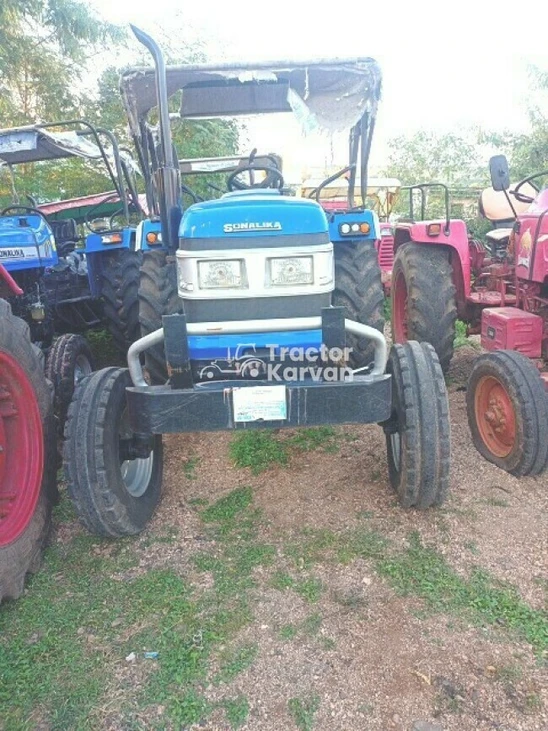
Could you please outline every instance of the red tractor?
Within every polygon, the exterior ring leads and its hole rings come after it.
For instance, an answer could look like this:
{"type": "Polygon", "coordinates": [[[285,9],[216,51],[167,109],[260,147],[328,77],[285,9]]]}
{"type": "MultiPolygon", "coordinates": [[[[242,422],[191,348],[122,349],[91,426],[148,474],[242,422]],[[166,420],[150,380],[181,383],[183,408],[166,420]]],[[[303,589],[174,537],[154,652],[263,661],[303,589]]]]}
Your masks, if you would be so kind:
{"type": "Polygon", "coordinates": [[[0,264],[0,602],[4,599],[15,599],[23,592],[26,573],[37,570],[49,530],[51,508],[56,496],[56,438],[51,389],[44,375],[43,357],[37,347],[31,344],[29,328],[25,321],[12,315],[10,304],[3,297],[21,294],[21,290],[4,268],[0,264]]]}
{"type": "Polygon", "coordinates": [[[540,190],[538,183],[548,172],[537,173],[510,187],[508,164],[504,156],[495,156],[490,161],[492,187],[483,192],[480,199],[480,212],[494,224],[485,246],[469,237],[464,221],[449,218],[449,192],[443,185],[446,215],[442,220],[424,220],[425,204],[431,185],[411,186],[411,220],[398,223],[395,232],[395,257],[392,280],[392,328],[395,342],[404,342],[408,339],[430,342],[436,350],[444,370],[448,369],[452,357],[457,317],[467,323],[468,334],[481,333],[481,344],[488,352],[476,360],[469,378],[467,392],[468,418],[475,446],[486,459],[514,475],[540,474],[548,464],[548,247],[548,189],[540,190]],[[413,196],[416,190],[421,194],[421,221],[413,221],[413,196]]]}

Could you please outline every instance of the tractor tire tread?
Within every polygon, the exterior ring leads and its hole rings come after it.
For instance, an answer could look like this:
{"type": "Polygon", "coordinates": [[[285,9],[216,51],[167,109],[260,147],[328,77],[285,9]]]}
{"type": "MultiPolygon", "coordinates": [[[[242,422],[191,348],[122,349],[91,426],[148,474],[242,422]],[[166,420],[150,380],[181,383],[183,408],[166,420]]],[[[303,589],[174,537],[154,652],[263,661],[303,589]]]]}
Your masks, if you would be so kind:
{"type": "MultiPolygon", "coordinates": [[[[402,271],[407,285],[408,301],[408,339],[422,342],[429,342],[434,346],[444,373],[448,370],[454,351],[455,328],[457,317],[456,290],[453,281],[452,266],[445,248],[409,242],[401,246],[396,253],[392,277],[392,288],[396,285],[398,274],[402,271]]],[[[392,318],[396,308],[392,307],[392,318]]]]}

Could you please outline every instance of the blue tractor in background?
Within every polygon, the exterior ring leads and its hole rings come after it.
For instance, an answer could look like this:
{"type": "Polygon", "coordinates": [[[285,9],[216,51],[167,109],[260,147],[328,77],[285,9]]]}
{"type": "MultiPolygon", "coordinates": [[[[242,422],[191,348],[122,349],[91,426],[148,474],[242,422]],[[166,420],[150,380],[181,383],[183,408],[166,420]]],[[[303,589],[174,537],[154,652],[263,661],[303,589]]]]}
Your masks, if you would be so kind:
{"type": "Polygon", "coordinates": [[[161,250],[144,254],[140,290],[141,324],[156,322],[155,329],[143,335],[128,350],[128,369],[104,368],[84,380],[75,391],[65,432],[65,470],[68,489],[82,523],[92,532],[113,537],[136,533],[144,528],[160,500],[163,468],[162,435],[168,433],[345,424],[379,423],[386,434],[389,479],[403,507],[427,508],[444,502],[449,486],[450,428],[445,380],[432,346],[412,341],[389,349],[377,318],[382,298],[381,278],[374,247],[378,224],[374,213],[355,206],[329,217],[316,200],[287,195],[283,174],[276,165],[256,164],[253,155],[227,178],[228,191],[221,199],[195,203],[182,211],[180,171],[171,140],[169,96],[182,89],[182,117],[298,110],[301,116],[312,113],[326,126],[350,122],[351,176],[361,160],[361,182],[365,187],[367,161],[380,87],[380,70],[372,59],[223,67],[201,66],[165,67],[160,49],[151,37],[134,28],[136,36],[152,53],[156,67],[125,72],[121,89],[143,170],[148,171],[147,188],[150,209],[161,217],[161,250]],[[143,353],[148,370],[161,359],[167,381],[151,386],[140,361],[143,353]],[[148,113],[158,106],[158,128],[147,122],[148,113]],[[371,322],[362,322],[352,313],[365,317],[366,309],[371,322]]]}
{"type": "Polygon", "coordinates": [[[46,354],[46,374],[55,386],[56,413],[62,426],[75,383],[93,370],[92,356],[87,342],[79,333],[106,325],[115,336],[117,344],[123,352],[138,335],[138,310],[137,293],[139,277],[140,255],[135,250],[135,224],[130,221],[130,210],[140,217],[141,211],[129,157],[120,153],[115,138],[105,130],[97,129],[85,122],[73,121],[0,130],[0,164],[9,177],[13,202],[0,210],[0,261],[22,292],[9,298],[13,314],[29,324],[31,340],[46,354]],[[28,205],[21,205],[17,191],[17,166],[55,161],[79,157],[84,163],[99,162],[104,166],[115,190],[102,195],[83,219],[61,215],[71,208],[57,202],[57,213],[44,212],[43,202],[28,197],[28,205]],[[92,230],[92,219],[108,201],[116,206],[99,230],[92,230]],[[102,142],[106,137],[109,149],[102,142]]]}

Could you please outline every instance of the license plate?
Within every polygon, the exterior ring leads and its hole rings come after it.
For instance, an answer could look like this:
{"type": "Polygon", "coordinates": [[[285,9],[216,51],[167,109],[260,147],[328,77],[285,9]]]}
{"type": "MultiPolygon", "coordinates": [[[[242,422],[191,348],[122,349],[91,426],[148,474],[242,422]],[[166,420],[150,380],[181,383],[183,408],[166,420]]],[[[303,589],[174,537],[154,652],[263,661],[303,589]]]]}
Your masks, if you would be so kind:
{"type": "Polygon", "coordinates": [[[258,386],[256,387],[233,388],[233,396],[234,418],[235,422],[270,421],[278,421],[287,419],[286,386],[258,386]]]}

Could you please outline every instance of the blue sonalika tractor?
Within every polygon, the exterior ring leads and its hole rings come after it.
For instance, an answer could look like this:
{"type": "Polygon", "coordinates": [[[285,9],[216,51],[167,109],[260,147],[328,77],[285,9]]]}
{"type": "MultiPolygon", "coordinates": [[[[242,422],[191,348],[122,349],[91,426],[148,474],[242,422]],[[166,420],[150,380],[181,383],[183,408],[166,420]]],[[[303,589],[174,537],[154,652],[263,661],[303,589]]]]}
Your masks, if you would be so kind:
{"type": "Polygon", "coordinates": [[[137,293],[139,277],[140,254],[134,251],[135,226],[130,223],[130,211],[140,211],[129,155],[120,155],[116,140],[112,134],[80,120],[0,130],[0,164],[10,177],[13,203],[0,211],[0,261],[23,292],[8,298],[14,315],[23,319],[29,325],[31,339],[46,353],[46,374],[55,386],[56,412],[62,427],[75,382],[93,370],[92,356],[86,340],[78,333],[107,324],[123,352],[138,335],[138,310],[137,293]],[[66,158],[79,158],[85,162],[96,161],[103,164],[115,189],[103,195],[82,220],[72,217],[57,217],[41,210],[40,203],[28,196],[28,206],[19,202],[16,182],[18,166],[46,162],[52,165],[66,158]],[[117,198],[116,208],[101,230],[92,231],[90,220],[105,202],[117,198]],[[83,224],[86,235],[81,233],[79,223],[83,224]],[[106,137],[109,149],[102,143],[106,137]]]}
{"type": "Polygon", "coordinates": [[[148,155],[155,154],[148,185],[150,207],[158,204],[164,251],[145,255],[143,265],[146,278],[140,294],[157,314],[158,328],[139,339],[128,351],[128,369],[106,368],[83,380],[75,392],[65,432],[65,465],[68,488],[80,518],[90,531],[112,537],[140,532],[159,502],[163,470],[162,437],[163,433],[293,427],[332,424],[379,423],[386,434],[389,478],[403,506],[425,508],[443,502],[449,486],[450,430],[445,382],[433,347],[415,342],[393,346],[389,356],[384,334],[370,324],[351,319],[341,300],[334,297],[337,286],[337,247],[345,249],[344,272],[361,283],[354,292],[359,301],[371,302],[369,288],[382,291],[373,242],[377,223],[374,214],[357,207],[329,219],[317,201],[286,195],[282,172],[272,164],[259,170],[252,159],[228,177],[229,192],[220,199],[196,203],[182,212],[180,172],[172,146],[168,97],[182,88],[182,116],[197,116],[299,110],[300,115],[312,112],[326,123],[352,120],[350,174],[355,173],[357,159],[367,159],[380,84],[380,71],[372,58],[346,61],[238,67],[189,66],[165,68],[161,52],[153,39],[135,28],[135,34],[154,56],[155,68],[127,72],[122,79],[122,91],[144,171],[149,169],[148,155]],[[158,386],[147,383],[140,357],[162,345],[168,381],[158,386]],[[367,344],[373,359],[356,370],[349,365],[347,335],[367,344]],[[175,314],[162,314],[171,270],[179,296],[175,314]],[[147,123],[147,114],[157,104],[160,116],[157,131],[147,123]],[[364,269],[375,263],[375,277],[364,269]],[[243,183],[242,172],[256,176],[243,183]]]}

